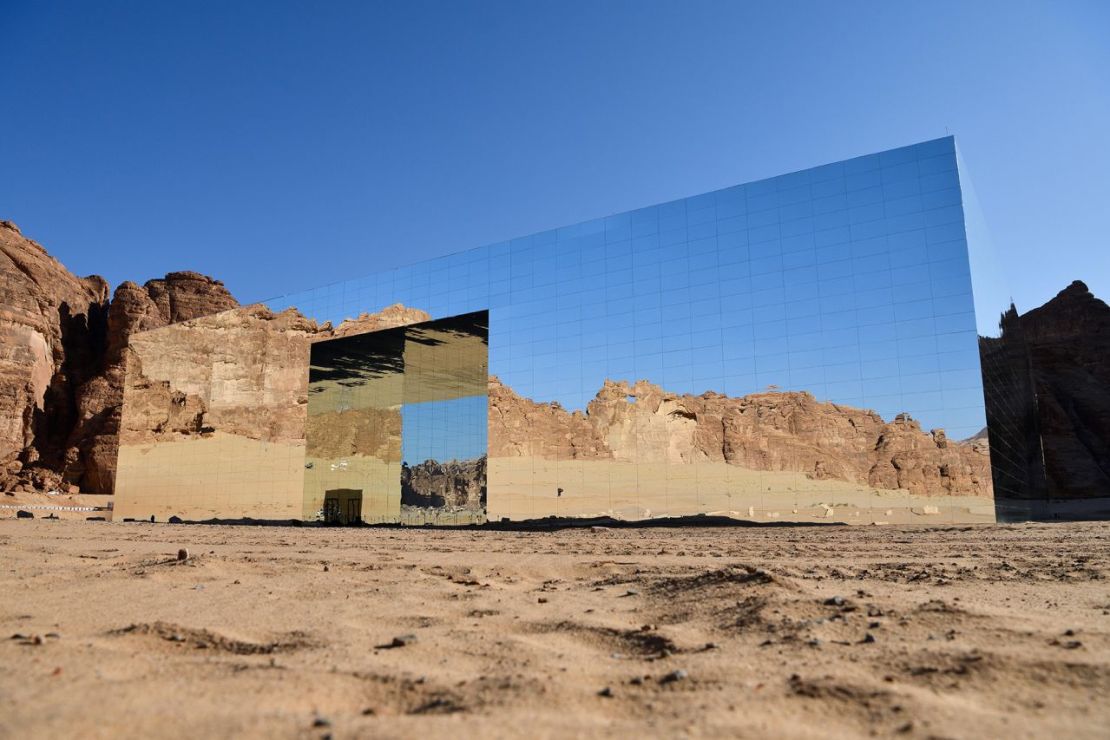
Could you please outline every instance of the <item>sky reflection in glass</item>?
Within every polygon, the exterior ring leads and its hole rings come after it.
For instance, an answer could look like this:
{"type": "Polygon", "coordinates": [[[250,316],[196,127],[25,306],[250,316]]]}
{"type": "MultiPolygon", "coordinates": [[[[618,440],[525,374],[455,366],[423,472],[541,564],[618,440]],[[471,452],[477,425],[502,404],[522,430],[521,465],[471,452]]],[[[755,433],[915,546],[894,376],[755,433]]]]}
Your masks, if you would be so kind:
{"type": "MultiPolygon", "coordinates": [[[[927,428],[942,427],[954,438],[968,438],[985,426],[973,293],[960,178],[953,138],[947,137],[452,254],[443,258],[268,301],[276,311],[292,305],[314,319],[334,322],[395,303],[427,310],[435,319],[489,308],[489,372],[518,393],[538,401],[557,401],[568,409],[583,409],[606,379],[651,381],[674,393],[722,392],[735,397],[768,389],[809,391],[819,399],[874,410],[888,420],[905,411],[927,428]]],[[[467,453],[468,441],[436,442],[430,432],[426,442],[412,442],[405,459],[439,456],[455,447],[467,453]]],[[[426,425],[444,410],[405,407],[412,424],[426,425]]]]}

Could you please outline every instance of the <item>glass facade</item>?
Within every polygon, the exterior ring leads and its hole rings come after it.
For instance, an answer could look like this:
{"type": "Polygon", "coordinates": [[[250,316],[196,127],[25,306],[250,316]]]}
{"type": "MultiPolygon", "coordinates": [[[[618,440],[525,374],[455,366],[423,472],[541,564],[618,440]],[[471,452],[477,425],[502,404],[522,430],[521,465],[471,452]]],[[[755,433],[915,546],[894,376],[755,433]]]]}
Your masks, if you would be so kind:
{"type": "Polygon", "coordinates": [[[488,341],[488,312],[483,312],[321,341],[311,346],[308,390],[305,472],[304,519],[349,523],[353,521],[456,524],[479,523],[485,520],[486,484],[488,341]]]}
{"type": "Polygon", "coordinates": [[[631,519],[711,513],[758,521],[888,522],[993,521],[995,484],[975,308],[997,298],[978,283],[991,270],[978,257],[953,138],[948,137],[519,238],[137,335],[130,344],[117,493],[117,516],[346,520],[357,490],[363,521],[468,521],[602,515],[631,519]]]}

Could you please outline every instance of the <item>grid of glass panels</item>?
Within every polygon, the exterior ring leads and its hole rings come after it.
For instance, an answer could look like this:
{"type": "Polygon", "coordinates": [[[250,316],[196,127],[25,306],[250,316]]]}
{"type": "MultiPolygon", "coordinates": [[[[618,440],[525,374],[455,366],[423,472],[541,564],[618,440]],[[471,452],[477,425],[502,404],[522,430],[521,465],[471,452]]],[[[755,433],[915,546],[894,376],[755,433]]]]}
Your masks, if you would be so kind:
{"type": "MultiPolygon", "coordinates": [[[[276,311],[291,306],[320,321],[334,321],[396,303],[423,309],[435,317],[488,308],[490,315],[490,373],[521,397],[582,411],[607,380],[647,380],[673,394],[722,393],[735,398],[765,391],[807,391],[820,400],[877,412],[886,422],[907,413],[926,431],[939,427],[954,443],[976,435],[986,426],[967,238],[953,138],[944,138],[549,231],[455,254],[440,259],[269,301],[276,311]]],[[[697,463],[666,470],[679,481],[665,489],[697,511],[697,463]]],[[[544,480],[529,510],[510,509],[508,516],[545,515],[564,501],[546,501],[547,492],[567,487],[544,480]]],[[[766,471],[776,482],[753,489],[811,489],[804,471],[766,471]],[[793,473],[797,481],[783,485],[769,473],[793,473]]],[[[763,501],[757,508],[786,515],[796,506],[763,501]]],[[[613,498],[637,498],[623,481],[613,498]]]]}
{"type": "Polygon", "coordinates": [[[455,524],[479,523],[485,521],[485,468],[487,417],[487,312],[481,312],[321,341],[312,345],[308,389],[305,466],[305,519],[341,524],[389,522],[455,524]]]}
{"type": "Polygon", "coordinates": [[[948,137],[523,237],[265,302],[275,311],[293,308],[320,323],[340,321],[396,304],[425,311],[433,319],[488,310],[489,410],[488,513],[493,518],[608,515],[629,518],[717,513],[763,521],[993,521],[990,466],[981,444],[966,443],[986,426],[963,194],[953,139],[948,137]]]}

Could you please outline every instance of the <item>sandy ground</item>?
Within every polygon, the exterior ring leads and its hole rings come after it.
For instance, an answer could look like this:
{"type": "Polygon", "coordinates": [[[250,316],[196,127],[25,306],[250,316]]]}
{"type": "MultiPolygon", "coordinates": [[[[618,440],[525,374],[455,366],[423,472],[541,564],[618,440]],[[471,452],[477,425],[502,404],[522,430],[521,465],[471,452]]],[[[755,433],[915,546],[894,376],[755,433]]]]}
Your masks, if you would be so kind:
{"type": "Polygon", "coordinates": [[[277,528],[3,519],[0,527],[0,737],[331,737],[676,736],[820,737],[900,734],[905,737],[1107,737],[1110,708],[1110,524],[925,527],[817,527],[572,530],[543,532],[277,528]]]}

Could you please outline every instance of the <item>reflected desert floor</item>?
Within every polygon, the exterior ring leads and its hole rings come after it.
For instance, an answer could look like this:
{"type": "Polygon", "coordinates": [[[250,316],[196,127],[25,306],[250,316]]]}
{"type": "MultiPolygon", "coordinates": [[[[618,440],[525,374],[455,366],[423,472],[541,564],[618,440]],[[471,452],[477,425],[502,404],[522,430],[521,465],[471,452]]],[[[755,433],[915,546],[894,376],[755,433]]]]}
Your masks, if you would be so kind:
{"type": "Polygon", "coordinates": [[[546,532],[236,527],[0,519],[0,737],[331,737],[674,736],[822,737],[902,734],[907,737],[1105,737],[1110,709],[1110,524],[640,529],[583,529],[546,532]]]}
{"type": "Polygon", "coordinates": [[[700,512],[759,522],[845,523],[849,524],[992,523],[996,520],[993,498],[969,496],[915,495],[903,490],[882,490],[837,480],[814,480],[801,473],[750,470],[718,461],[683,465],[605,461],[554,461],[537,458],[489,458],[489,520],[496,521],[503,517],[516,521],[555,516],[580,517],[608,516],[631,521],[661,517],[685,516],[700,512]]]}

